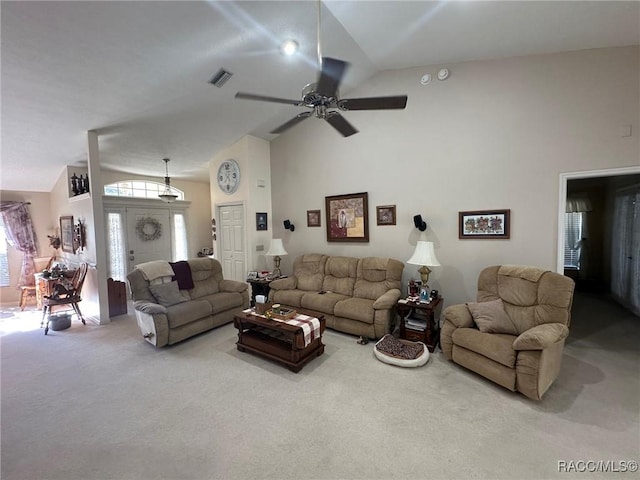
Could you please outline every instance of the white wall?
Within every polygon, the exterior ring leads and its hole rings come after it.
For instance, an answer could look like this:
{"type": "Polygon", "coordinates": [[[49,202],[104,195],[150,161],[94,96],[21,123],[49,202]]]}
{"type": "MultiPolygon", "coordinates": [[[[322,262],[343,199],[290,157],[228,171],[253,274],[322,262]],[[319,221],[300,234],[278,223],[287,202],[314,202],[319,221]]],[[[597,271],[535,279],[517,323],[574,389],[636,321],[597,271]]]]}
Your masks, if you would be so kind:
{"type": "Polygon", "coordinates": [[[267,260],[264,254],[268,250],[274,229],[274,219],[272,215],[271,197],[272,193],[271,183],[270,148],[269,142],[252,136],[247,135],[214,156],[210,163],[210,190],[212,211],[216,212],[216,206],[235,203],[242,203],[245,207],[245,246],[247,254],[247,271],[272,269],[271,259],[267,260]],[[235,193],[229,195],[219,190],[216,179],[218,170],[222,162],[233,158],[239,165],[241,172],[240,183],[235,193]],[[268,216],[268,231],[256,231],[256,216],[257,212],[266,212],[268,216]]]}
{"type": "MultiPolygon", "coordinates": [[[[344,112],[344,116],[361,132],[345,139],[324,122],[312,117],[271,142],[272,197],[274,217],[296,219],[296,232],[285,232],[280,222],[274,224],[274,236],[282,236],[290,256],[283,258],[282,271],[288,273],[295,256],[307,252],[357,256],[390,256],[405,262],[411,255],[420,233],[413,227],[412,215],[420,213],[429,224],[425,239],[433,241],[441,266],[433,269],[429,285],[440,290],[447,304],[467,301],[475,297],[477,275],[486,265],[514,263],[535,265],[555,270],[556,256],[559,173],[639,165],[639,47],[628,47],[445,65],[452,71],[449,80],[424,86],[418,81],[426,73],[436,74],[440,66],[384,72],[344,97],[408,94],[408,107],[402,111],[344,112]],[[370,242],[357,244],[327,243],[324,196],[368,191],[369,197],[370,242]],[[458,240],[458,211],[511,208],[511,240],[458,240]],[[397,204],[397,226],[375,226],[375,206],[397,204]],[[322,209],[322,228],[306,228],[306,210],[322,209]],[[633,137],[623,138],[619,135],[619,125],[632,125],[633,137]]],[[[415,266],[405,265],[404,281],[418,277],[415,266]]]]}

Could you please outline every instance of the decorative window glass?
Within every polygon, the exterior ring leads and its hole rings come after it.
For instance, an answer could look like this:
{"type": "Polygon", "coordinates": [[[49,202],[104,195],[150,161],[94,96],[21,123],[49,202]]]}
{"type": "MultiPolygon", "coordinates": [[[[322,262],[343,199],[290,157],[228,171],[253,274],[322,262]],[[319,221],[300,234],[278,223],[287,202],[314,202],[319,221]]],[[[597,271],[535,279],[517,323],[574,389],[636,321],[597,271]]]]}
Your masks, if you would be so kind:
{"type": "Polygon", "coordinates": [[[109,277],[119,281],[126,281],[126,269],[125,246],[123,223],[123,215],[119,212],[107,212],[107,248],[109,271],[109,277]]]}
{"type": "MultiPolygon", "coordinates": [[[[136,180],[130,180],[128,181],[122,181],[110,184],[104,186],[104,194],[106,195],[124,197],[149,198],[158,199],[158,195],[163,192],[166,184],[152,181],[136,180]]],[[[172,192],[178,197],[177,200],[184,200],[184,192],[176,188],[171,187],[172,192]]]]}
{"type": "Polygon", "coordinates": [[[173,255],[174,261],[187,260],[188,258],[187,235],[185,217],[182,213],[177,213],[173,215],[174,225],[173,233],[174,237],[173,241],[174,249],[173,255]]]}

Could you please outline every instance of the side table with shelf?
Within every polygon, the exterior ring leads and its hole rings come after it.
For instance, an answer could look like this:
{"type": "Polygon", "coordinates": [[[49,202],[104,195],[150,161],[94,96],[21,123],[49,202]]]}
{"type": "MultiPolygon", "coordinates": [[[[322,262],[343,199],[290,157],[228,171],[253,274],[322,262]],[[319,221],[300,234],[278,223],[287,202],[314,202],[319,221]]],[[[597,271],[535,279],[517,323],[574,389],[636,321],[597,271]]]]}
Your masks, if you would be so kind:
{"type": "Polygon", "coordinates": [[[396,311],[400,319],[400,339],[423,342],[427,347],[430,352],[434,352],[440,340],[440,331],[439,322],[436,321],[436,313],[439,316],[443,300],[441,296],[426,303],[407,301],[404,303],[398,302],[396,305],[396,311]]]}
{"type": "Polygon", "coordinates": [[[254,307],[256,302],[256,295],[263,295],[268,298],[270,290],[270,284],[273,279],[251,279],[246,281],[251,285],[251,307],[254,307]]]}

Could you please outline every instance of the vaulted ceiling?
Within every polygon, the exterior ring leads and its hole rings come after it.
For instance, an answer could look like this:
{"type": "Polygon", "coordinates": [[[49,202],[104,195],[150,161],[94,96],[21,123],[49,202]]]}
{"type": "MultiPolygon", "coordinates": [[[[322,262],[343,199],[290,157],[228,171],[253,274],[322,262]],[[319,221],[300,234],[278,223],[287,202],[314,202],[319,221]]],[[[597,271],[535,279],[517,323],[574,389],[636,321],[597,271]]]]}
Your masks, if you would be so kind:
{"type": "MultiPolygon", "coordinates": [[[[299,112],[292,106],[234,99],[237,90],[294,99],[299,97],[302,86],[317,79],[317,3],[313,1],[209,1],[55,2],[1,2],[1,109],[2,148],[0,190],[50,191],[65,166],[86,163],[86,131],[98,130],[101,164],[107,169],[143,175],[164,176],[163,156],[171,158],[170,175],[174,178],[209,181],[207,162],[220,150],[247,134],[271,140],[270,131],[299,112]],[[296,38],[301,51],[287,58],[278,51],[282,40],[296,38]],[[220,67],[234,74],[221,89],[208,83],[220,67]]],[[[640,2],[444,1],[327,1],[322,4],[321,54],[351,62],[341,90],[343,95],[382,70],[594,48],[640,44],[640,2]]],[[[332,128],[320,121],[317,128],[332,128]]],[[[335,141],[349,141],[337,135],[335,141]]]]}

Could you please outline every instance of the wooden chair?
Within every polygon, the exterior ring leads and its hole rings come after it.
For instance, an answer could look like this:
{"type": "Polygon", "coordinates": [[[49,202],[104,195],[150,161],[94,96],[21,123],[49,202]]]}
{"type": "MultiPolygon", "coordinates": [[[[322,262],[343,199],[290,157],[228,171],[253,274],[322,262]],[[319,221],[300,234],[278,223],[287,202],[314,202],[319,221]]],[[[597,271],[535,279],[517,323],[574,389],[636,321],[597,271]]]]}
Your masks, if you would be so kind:
{"type": "MultiPolygon", "coordinates": [[[[20,301],[20,307],[21,311],[23,311],[28,301],[29,297],[36,298],[36,290],[35,279],[32,279],[34,284],[20,285],[21,292],[20,301]]],[[[51,257],[40,257],[34,259],[35,272],[39,272],[50,269],[52,265],[56,258],[55,255],[51,257]]]]}
{"type": "Polygon", "coordinates": [[[82,263],[76,271],[71,281],[66,284],[61,282],[55,285],[53,294],[44,297],[43,306],[43,315],[41,323],[41,329],[45,325],[45,336],[49,329],[49,321],[48,317],[45,324],[45,317],[53,312],[53,307],[70,305],[84,325],[86,325],[78,304],[81,300],[81,292],[88,268],[88,264],[82,263]]]}

